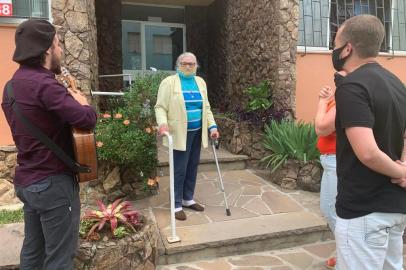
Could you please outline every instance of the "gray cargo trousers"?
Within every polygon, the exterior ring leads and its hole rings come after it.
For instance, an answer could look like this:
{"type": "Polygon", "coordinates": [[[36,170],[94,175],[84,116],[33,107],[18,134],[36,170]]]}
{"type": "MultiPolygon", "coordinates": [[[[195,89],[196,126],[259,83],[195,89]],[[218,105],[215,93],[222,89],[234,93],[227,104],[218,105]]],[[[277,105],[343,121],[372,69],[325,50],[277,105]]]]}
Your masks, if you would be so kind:
{"type": "Polygon", "coordinates": [[[49,177],[38,182],[25,187],[15,186],[16,193],[18,197],[24,204],[24,217],[25,227],[24,229],[25,235],[20,256],[20,270],[60,270],[73,269],[73,261],[77,247],[80,217],[79,183],[71,176],[62,174],[49,177]]]}

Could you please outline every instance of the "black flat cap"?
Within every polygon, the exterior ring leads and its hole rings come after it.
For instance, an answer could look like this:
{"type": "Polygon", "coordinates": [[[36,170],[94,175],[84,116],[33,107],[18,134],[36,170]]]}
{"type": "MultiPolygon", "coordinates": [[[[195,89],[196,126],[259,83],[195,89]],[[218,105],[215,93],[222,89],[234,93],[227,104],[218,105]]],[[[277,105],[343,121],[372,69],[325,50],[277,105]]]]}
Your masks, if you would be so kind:
{"type": "Polygon", "coordinates": [[[40,56],[50,48],[52,44],[56,31],[54,26],[46,20],[38,19],[30,19],[25,21],[18,26],[16,30],[15,36],[15,40],[16,48],[13,57],[13,61],[20,62],[31,58],[40,56]]]}

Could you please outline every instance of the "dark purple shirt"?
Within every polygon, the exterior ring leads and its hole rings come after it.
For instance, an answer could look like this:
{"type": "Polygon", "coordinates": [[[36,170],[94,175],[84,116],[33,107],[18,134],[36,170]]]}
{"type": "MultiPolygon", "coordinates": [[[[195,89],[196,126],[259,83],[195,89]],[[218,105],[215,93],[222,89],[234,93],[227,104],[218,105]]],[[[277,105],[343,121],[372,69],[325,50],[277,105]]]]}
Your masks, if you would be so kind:
{"type": "MultiPolygon", "coordinates": [[[[67,89],[56,80],[54,74],[46,68],[34,68],[21,66],[15,73],[12,79],[13,85],[13,90],[16,101],[23,115],[34,125],[43,132],[69,155],[73,157],[73,151],[71,133],[71,127],[86,129],[93,129],[96,124],[97,116],[95,110],[89,106],[82,106],[68,94],[67,89]]],[[[5,88],[3,94],[2,108],[10,127],[15,144],[18,150],[17,163],[14,180],[14,185],[26,186],[44,179],[50,176],[64,173],[73,174],[71,170],[50,150],[29,133],[26,128],[19,120],[10,105],[5,88]]]]}

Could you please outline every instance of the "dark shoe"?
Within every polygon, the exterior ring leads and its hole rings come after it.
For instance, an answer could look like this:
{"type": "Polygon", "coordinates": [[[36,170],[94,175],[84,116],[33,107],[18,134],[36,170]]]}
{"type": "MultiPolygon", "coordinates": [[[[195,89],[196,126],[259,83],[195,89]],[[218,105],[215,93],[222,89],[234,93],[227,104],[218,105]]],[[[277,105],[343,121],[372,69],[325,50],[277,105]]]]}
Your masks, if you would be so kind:
{"type": "Polygon", "coordinates": [[[201,205],[197,203],[196,203],[194,204],[193,204],[189,206],[187,206],[183,205],[183,207],[191,209],[195,211],[202,212],[204,211],[204,207],[201,205]]]}
{"type": "Polygon", "coordinates": [[[181,220],[182,221],[186,220],[187,217],[186,216],[185,212],[182,210],[175,212],[175,217],[177,220],[181,220]]]}

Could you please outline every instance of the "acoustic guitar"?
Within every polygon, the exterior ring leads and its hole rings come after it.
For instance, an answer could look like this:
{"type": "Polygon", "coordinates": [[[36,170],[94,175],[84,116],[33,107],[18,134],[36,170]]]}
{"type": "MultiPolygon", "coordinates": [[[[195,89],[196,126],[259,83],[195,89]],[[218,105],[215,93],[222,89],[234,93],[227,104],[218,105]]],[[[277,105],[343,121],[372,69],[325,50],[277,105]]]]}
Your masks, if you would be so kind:
{"type": "MultiPolygon", "coordinates": [[[[80,164],[89,168],[91,172],[81,173],[77,173],[77,178],[79,182],[85,182],[99,179],[98,178],[97,160],[96,147],[96,141],[94,132],[91,130],[84,130],[76,128],[72,128],[72,137],[74,153],[76,162],[80,164]]],[[[57,76],[57,80],[61,83],[67,88],[71,89],[75,92],[79,92],[75,80],[66,68],[62,67],[62,73],[57,76]]]]}

